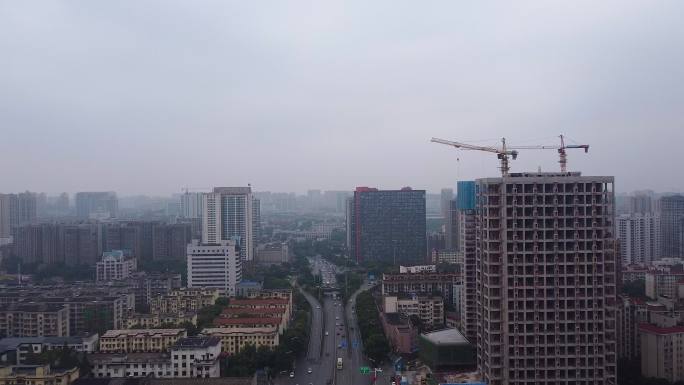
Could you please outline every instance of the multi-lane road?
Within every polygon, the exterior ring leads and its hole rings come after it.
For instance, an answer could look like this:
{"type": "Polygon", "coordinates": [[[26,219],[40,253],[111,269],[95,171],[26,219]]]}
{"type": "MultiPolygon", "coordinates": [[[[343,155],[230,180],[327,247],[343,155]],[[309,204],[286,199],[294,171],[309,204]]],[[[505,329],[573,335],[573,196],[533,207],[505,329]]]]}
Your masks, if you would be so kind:
{"type": "MultiPolygon", "coordinates": [[[[353,308],[355,303],[357,294],[363,290],[369,289],[365,282],[362,288],[352,295],[346,307],[342,305],[341,301],[333,299],[332,296],[325,296],[322,304],[310,294],[303,292],[312,307],[312,318],[311,331],[308,350],[306,356],[299,358],[295,364],[294,378],[281,375],[274,381],[278,385],[362,385],[371,384],[371,375],[360,373],[360,368],[368,365],[363,353],[362,344],[353,308]],[[342,358],[342,369],[337,369],[337,358],[342,358]]],[[[327,261],[314,257],[311,262],[315,274],[321,275],[323,283],[333,288],[336,284],[335,275],[339,270],[327,261]]],[[[384,385],[389,383],[380,381],[375,384],[384,385]]]]}

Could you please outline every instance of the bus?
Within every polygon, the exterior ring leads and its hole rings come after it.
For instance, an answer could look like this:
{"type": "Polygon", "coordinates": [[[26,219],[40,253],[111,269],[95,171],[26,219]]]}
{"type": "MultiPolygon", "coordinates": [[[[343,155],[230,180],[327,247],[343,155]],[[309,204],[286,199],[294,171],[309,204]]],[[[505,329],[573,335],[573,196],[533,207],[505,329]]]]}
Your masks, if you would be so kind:
{"type": "Polygon", "coordinates": [[[343,363],[341,362],[343,362],[341,357],[338,357],[337,360],[337,369],[340,370],[343,368],[343,363]]]}

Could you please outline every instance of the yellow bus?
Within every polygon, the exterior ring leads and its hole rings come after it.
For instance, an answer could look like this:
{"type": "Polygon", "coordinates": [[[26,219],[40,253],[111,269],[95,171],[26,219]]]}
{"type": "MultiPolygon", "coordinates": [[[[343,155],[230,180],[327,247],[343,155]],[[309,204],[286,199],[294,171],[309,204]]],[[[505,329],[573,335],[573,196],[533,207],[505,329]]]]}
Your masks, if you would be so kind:
{"type": "Polygon", "coordinates": [[[343,362],[341,357],[338,357],[337,360],[337,369],[340,370],[343,368],[343,362]]]}

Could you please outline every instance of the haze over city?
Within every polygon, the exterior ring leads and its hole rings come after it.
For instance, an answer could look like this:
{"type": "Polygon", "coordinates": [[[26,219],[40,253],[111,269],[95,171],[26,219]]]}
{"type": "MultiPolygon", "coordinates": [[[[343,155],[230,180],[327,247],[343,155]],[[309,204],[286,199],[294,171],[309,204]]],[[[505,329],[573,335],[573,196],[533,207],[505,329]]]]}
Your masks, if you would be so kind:
{"type": "MultiPolygon", "coordinates": [[[[505,136],[510,144],[557,144],[560,132],[574,142],[591,144],[589,153],[569,152],[569,169],[582,171],[584,175],[615,175],[616,190],[682,191],[684,184],[676,157],[684,135],[681,107],[684,103],[684,42],[683,3],[674,1],[466,2],[355,1],[351,2],[191,2],[187,1],[107,2],[80,1],[8,2],[0,3],[0,164],[5,165],[0,186],[2,191],[44,191],[48,193],[113,190],[121,194],[170,195],[185,186],[252,185],[258,191],[348,190],[363,185],[396,188],[408,185],[434,192],[459,180],[499,175],[495,155],[455,150],[429,142],[430,136],[492,146],[505,136]]],[[[555,151],[522,151],[511,171],[558,170],[555,151]]]]}

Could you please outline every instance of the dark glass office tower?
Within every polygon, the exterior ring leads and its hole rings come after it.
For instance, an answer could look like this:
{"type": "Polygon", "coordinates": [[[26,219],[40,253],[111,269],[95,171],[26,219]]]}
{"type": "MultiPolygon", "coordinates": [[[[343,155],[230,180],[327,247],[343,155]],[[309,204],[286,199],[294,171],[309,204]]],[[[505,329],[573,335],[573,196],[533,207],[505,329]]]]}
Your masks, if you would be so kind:
{"type": "Polygon", "coordinates": [[[347,217],[348,240],[351,257],[360,262],[374,260],[399,265],[399,264],[425,263],[427,246],[426,239],[426,214],[425,191],[406,188],[399,190],[378,190],[374,188],[362,187],[357,187],[352,198],[348,200],[347,217]]]}

